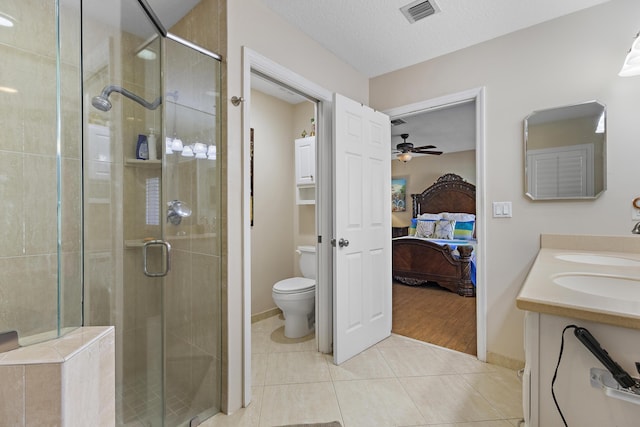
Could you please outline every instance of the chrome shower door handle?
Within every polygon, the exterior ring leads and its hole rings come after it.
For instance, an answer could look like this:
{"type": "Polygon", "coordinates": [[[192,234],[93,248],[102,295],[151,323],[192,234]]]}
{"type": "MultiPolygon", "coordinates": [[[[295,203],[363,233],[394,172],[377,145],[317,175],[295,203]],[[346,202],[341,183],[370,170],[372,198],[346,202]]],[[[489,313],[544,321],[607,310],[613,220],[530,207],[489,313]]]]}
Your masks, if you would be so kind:
{"type": "Polygon", "coordinates": [[[144,274],[149,277],[163,277],[167,275],[170,270],[170,257],[171,245],[167,242],[163,240],[153,240],[143,243],[143,264],[144,274]],[[147,264],[147,254],[149,246],[162,246],[164,250],[165,260],[164,271],[156,272],[149,272],[147,264]]]}

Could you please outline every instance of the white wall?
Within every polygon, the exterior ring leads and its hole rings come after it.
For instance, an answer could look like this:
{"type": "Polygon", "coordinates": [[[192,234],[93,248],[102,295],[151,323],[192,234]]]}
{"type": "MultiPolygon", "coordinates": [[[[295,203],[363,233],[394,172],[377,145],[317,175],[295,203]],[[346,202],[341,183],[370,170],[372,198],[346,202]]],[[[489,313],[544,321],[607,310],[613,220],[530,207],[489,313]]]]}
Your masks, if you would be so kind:
{"type": "Polygon", "coordinates": [[[523,313],[515,307],[515,299],[539,248],[539,234],[546,233],[629,235],[633,224],[630,214],[630,201],[640,194],[637,161],[640,155],[638,115],[640,111],[640,77],[622,78],[616,75],[640,25],[640,3],[636,0],[613,0],[607,3],[536,26],[414,66],[372,79],[370,83],[370,103],[372,107],[383,110],[482,86],[486,88],[486,189],[487,245],[487,341],[488,359],[496,361],[523,361],[523,313]],[[532,202],[523,195],[523,120],[531,111],[581,102],[596,99],[606,104],[608,109],[608,189],[597,201],[532,202]],[[491,201],[513,201],[513,219],[491,219],[491,201]]]}
{"type": "Polygon", "coordinates": [[[288,255],[294,253],[293,217],[295,200],[292,189],[294,180],[294,147],[291,135],[293,126],[294,110],[293,105],[257,91],[251,91],[251,126],[254,130],[254,224],[251,230],[251,265],[252,273],[251,314],[257,314],[276,307],[271,295],[273,283],[294,275],[293,257],[288,255]]]}
{"type": "MultiPolygon", "coordinates": [[[[363,103],[368,103],[368,79],[338,59],[300,31],[294,28],[274,13],[260,0],[227,1],[227,55],[226,59],[228,98],[242,95],[242,47],[246,46],[328,90],[339,92],[363,103]]],[[[227,124],[228,135],[227,140],[227,230],[229,238],[227,248],[227,266],[228,352],[228,410],[232,411],[241,406],[242,396],[242,315],[242,178],[243,174],[242,165],[242,119],[240,107],[233,107],[227,98],[228,105],[227,124]]]]}
{"type": "Polygon", "coordinates": [[[392,212],[392,226],[409,226],[412,218],[412,203],[411,194],[420,193],[436,182],[439,177],[446,173],[454,173],[460,176],[465,180],[474,184],[476,183],[476,154],[475,150],[470,150],[451,153],[446,153],[439,156],[428,156],[414,157],[411,161],[404,163],[396,160],[392,161],[392,177],[397,178],[407,177],[406,202],[407,211],[403,212],[392,212]]]}

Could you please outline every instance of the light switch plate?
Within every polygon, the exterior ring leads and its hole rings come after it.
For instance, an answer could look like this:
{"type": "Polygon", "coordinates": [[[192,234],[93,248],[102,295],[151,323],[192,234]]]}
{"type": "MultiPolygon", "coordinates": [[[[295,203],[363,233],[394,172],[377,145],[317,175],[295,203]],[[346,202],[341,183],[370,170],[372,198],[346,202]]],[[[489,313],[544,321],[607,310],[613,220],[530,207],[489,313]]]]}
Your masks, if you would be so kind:
{"type": "Polygon", "coordinates": [[[505,202],[493,202],[493,218],[503,218],[512,217],[512,202],[507,201],[505,202]]]}

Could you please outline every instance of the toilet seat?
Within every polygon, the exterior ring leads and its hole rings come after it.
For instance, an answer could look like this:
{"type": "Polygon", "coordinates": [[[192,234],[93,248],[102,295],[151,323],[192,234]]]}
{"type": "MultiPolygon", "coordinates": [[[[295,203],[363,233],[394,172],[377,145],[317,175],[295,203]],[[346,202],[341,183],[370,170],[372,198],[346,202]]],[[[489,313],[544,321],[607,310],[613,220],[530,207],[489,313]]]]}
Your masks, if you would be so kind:
{"type": "Polygon", "coordinates": [[[301,277],[295,277],[282,280],[276,283],[273,287],[273,293],[280,294],[290,294],[299,293],[315,289],[315,280],[307,278],[301,277]]]}

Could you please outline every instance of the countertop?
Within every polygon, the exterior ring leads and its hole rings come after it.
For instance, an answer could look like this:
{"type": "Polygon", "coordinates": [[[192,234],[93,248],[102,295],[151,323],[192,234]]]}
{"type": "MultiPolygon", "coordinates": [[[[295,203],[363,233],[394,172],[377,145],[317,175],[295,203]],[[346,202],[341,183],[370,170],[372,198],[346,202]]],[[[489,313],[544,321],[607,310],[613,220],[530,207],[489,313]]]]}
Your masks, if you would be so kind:
{"type": "Polygon", "coordinates": [[[516,300],[516,304],[519,309],[536,312],[591,321],[636,329],[640,329],[640,266],[617,266],[581,263],[557,259],[556,255],[573,254],[611,256],[640,262],[640,236],[586,236],[564,235],[541,235],[541,248],[516,300]],[[604,296],[570,289],[552,282],[555,275],[586,274],[609,276],[638,280],[638,289],[623,299],[604,296]]]}

